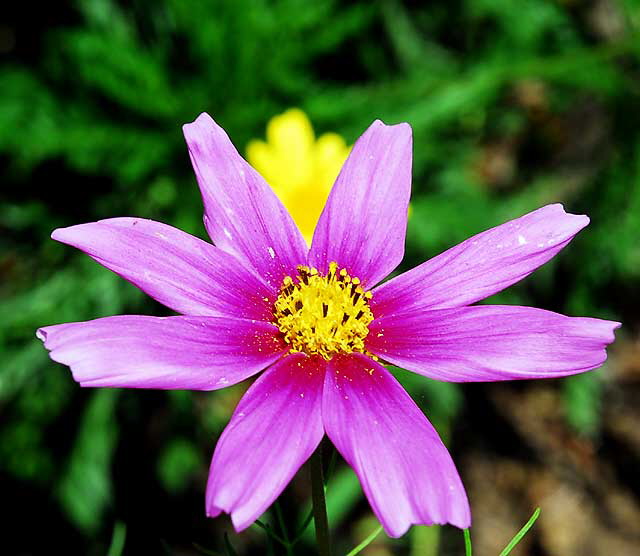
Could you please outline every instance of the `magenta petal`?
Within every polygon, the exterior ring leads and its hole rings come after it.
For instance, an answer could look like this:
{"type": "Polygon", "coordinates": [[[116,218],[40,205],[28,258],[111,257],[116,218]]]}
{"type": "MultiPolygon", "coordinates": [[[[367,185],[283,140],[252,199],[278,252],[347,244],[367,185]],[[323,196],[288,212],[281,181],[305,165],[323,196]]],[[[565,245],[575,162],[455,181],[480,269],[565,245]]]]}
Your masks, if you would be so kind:
{"type": "Polygon", "coordinates": [[[384,367],[365,356],[355,355],[333,358],[326,376],[322,408],[324,425],[328,435],[338,450],[355,471],[374,512],[390,536],[399,537],[413,524],[451,524],[461,528],[470,527],[470,511],[465,491],[452,459],[435,430],[409,396],[384,367]]]}
{"type": "Polygon", "coordinates": [[[268,323],[241,319],[209,317],[157,317],[124,315],[45,327],[38,330],[38,336],[50,352],[51,359],[71,367],[75,379],[83,386],[210,390],[222,388],[241,381],[276,361],[286,350],[278,339],[276,326],[268,323]]]}
{"type": "Polygon", "coordinates": [[[100,263],[134,284],[158,301],[179,312],[186,314],[208,316],[229,316],[268,320],[272,317],[268,300],[273,294],[266,285],[232,256],[197,238],[170,226],[154,221],[136,218],[115,218],[55,230],[52,235],[53,239],[80,249],[100,263]]]}
{"type": "Polygon", "coordinates": [[[279,495],[299,468],[310,456],[322,439],[321,398],[325,368],[324,360],[297,354],[286,356],[266,371],[244,395],[216,447],[211,465],[206,497],[207,516],[215,517],[223,511],[230,513],[235,529],[241,531],[255,521],[279,495]]]}
{"type": "Polygon", "coordinates": [[[326,272],[329,262],[336,261],[340,267],[345,267],[352,276],[357,276],[366,286],[371,287],[389,274],[400,262],[403,256],[411,182],[412,141],[410,125],[406,124],[387,126],[377,119],[356,142],[333,187],[316,228],[309,256],[309,263],[326,272]]]}
{"type": "Polygon", "coordinates": [[[423,308],[449,308],[467,305],[496,293],[525,277],[558,253],[589,221],[588,216],[567,214],[559,203],[545,206],[521,217],[476,235],[413,269],[383,284],[374,291],[371,308],[377,316],[423,308]]]}
{"type": "Polygon", "coordinates": [[[274,288],[279,287],[285,275],[294,275],[296,266],[305,262],[307,251],[306,244],[293,220],[266,182],[237,152],[224,130],[215,123],[208,114],[203,113],[194,122],[182,126],[205,206],[205,225],[212,240],[218,247],[250,265],[274,288]]]}
{"type": "Polygon", "coordinates": [[[495,306],[487,305],[449,309],[427,310],[379,318],[371,323],[366,349],[391,363],[438,380],[459,382],[472,381],[489,381],[555,377],[579,373],[599,367],[606,359],[605,347],[614,340],[613,332],[620,323],[592,318],[570,317],[540,309],[515,306],[495,306]]]}

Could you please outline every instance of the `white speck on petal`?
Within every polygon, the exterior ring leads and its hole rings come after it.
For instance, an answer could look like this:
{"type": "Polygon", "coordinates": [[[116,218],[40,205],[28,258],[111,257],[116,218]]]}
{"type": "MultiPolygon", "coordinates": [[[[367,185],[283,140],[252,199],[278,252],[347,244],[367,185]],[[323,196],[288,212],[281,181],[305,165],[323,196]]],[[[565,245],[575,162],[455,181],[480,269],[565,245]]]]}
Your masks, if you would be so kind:
{"type": "Polygon", "coordinates": [[[232,239],[232,235],[230,231],[226,228],[223,229],[224,234],[227,238],[231,240],[232,239]]]}
{"type": "Polygon", "coordinates": [[[303,398],[304,398],[304,393],[300,393],[300,397],[303,398]]]}
{"type": "Polygon", "coordinates": [[[222,377],[218,380],[218,384],[228,384],[229,382],[227,378],[226,377],[222,377]]]}
{"type": "Polygon", "coordinates": [[[273,248],[272,247],[268,247],[268,250],[269,254],[273,260],[275,257],[275,252],[273,248]]]}
{"type": "Polygon", "coordinates": [[[525,237],[521,234],[519,234],[518,237],[518,243],[519,245],[523,245],[527,244],[527,241],[525,237]]]}

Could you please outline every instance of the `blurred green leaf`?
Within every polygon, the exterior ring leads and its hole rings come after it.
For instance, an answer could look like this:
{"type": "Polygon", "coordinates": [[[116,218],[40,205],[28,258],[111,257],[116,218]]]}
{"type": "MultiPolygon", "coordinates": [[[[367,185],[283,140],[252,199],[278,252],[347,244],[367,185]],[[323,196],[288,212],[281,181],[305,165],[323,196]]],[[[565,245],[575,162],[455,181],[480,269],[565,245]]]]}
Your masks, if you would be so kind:
{"type": "Polygon", "coordinates": [[[437,556],[440,543],[441,527],[437,525],[428,526],[418,525],[414,525],[409,532],[411,549],[410,556],[437,556]]]}
{"type": "Polygon", "coordinates": [[[563,379],[563,393],[564,407],[567,420],[572,427],[584,436],[594,436],[599,432],[600,426],[602,392],[603,386],[601,377],[596,373],[585,373],[563,379]]]}
{"type": "Polygon", "coordinates": [[[118,390],[100,389],[93,393],[92,397],[80,421],[80,427],[70,457],[67,469],[58,486],[58,496],[73,522],[79,527],[89,532],[94,531],[100,526],[105,512],[112,499],[111,480],[111,464],[117,438],[117,430],[115,416],[115,407],[118,397],[118,390]]]}
{"type": "Polygon", "coordinates": [[[111,543],[108,551],[107,556],[121,556],[124,548],[126,537],[126,525],[121,522],[116,522],[114,526],[111,543]]]}
{"type": "Polygon", "coordinates": [[[172,493],[176,493],[185,489],[192,475],[199,467],[201,463],[200,458],[200,454],[192,442],[184,438],[172,438],[160,456],[157,465],[157,471],[162,482],[166,490],[172,493]]]}

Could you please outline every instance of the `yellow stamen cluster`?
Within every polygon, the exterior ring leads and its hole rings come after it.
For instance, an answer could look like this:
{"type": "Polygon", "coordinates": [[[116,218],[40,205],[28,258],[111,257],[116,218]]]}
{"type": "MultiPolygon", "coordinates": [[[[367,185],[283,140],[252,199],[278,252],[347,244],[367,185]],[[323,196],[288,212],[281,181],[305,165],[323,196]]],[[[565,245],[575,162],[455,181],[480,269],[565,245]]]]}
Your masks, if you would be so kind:
{"type": "Polygon", "coordinates": [[[274,308],[275,323],[281,332],[292,353],[302,352],[311,355],[322,355],[326,360],[339,353],[365,352],[364,340],[369,332],[368,326],[374,318],[369,305],[372,293],[363,289],[358,278],[350,276],[344,268],[339,271],[336,263],[332,262],[326,275],[319,274],[317,269],[304,266],[298,266],[299,273],[295,281],[289,276],[285,277],[274,308]]]}

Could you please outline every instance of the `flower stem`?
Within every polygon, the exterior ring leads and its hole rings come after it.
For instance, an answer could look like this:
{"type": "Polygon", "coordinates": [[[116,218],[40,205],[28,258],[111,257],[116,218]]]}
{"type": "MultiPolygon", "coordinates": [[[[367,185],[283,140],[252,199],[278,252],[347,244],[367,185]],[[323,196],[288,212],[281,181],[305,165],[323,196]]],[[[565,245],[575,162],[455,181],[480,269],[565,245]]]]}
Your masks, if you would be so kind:
{"type": "Polygon", "coordinates": [[[322,451],[322,446],[320,444],[310,459],[310,466],[312,493],[312,502],[317,544],[320,556],[331,556],[330,539],[323,478],[322,451]]]}
{"type": "Polygon", "coordinates": [[[287,556],[293,556],[293,548],[292,544],[289,540],[289,538],[286,525],[282,511],[278,502],[274,504],[275,511],[282,535],[287,554],[287,556]]]}

